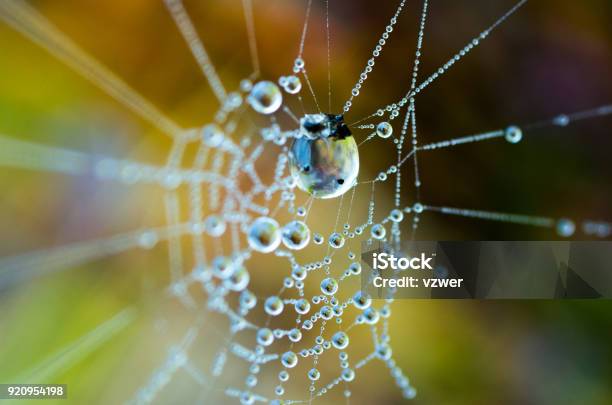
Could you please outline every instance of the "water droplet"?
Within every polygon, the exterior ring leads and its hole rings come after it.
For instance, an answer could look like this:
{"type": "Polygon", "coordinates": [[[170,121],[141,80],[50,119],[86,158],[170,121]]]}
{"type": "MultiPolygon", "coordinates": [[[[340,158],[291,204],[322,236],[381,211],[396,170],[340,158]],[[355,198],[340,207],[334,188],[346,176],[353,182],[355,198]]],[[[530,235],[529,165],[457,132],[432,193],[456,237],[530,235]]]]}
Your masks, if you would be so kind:
{"type": "Polygon", "coordinates": [[[411,387],[409,388],[403,392],[403,395],[408,399],[413,399],[416,397],[417,393],[415,388],[411,387]]]}
{"type": "Polygon", "coordinates": [[[422,204],[420,203],[415,203],[412,208],[414,212],[418,214],[423,212],[424,208],[422,204]]]}
{"type": "Polygon", "coordinates": [[[319,314],[321,317],[322,318],[326,320],[330,320],[334,315],[333,309],[330,306],[326,305],[325,305],[319,310],[319,314]]]}
{"type": "Polygon", "coordinates": [[[254,402],[255,400],[254,395],[248,392],[243,392],[240,396],[240,401],[242,405],[252,405],[254,402]]]}
{"type": "Polygon", "coordinates": [[[557,222],[556,229],[558,234],[563,237],[570,237],[574,234],[576,227],[575,228],[575,223],[571,220],[566,218],[562,218],[557,222]]]}
{"type": "Polygon", "coordinates": [[[231,276],[235,269],[233,261],[229,258],[224,256],[219,256],[214,259],[212,264],[213,274],[217,277],[221,279],[225,279],[231,276]]]}
{"type": "Polygon", "coordinates": [[[371,307],[370,307],[366,309],[365,310],[363,314],[365,322],[371,325],[375,324],[379,321],[380,317],[378,311],[371,307]]]}
{"type": "Polygon", "coordinates": [[[313,368],[308,371],[308,378],[313,381],[315,381],[319,379],[320,377],[320,372],[315,368],[313,368]]]}
{"type": "Polygon", "coordinates": [[[284,304],[282,300],[277,296],[269,296],[264,303],[264,309],[266,313],[273,316],[277,316],[282,313],[284,308],[284,304]]]}
{"type": "Polygon", "coordinates": [[[256,304],[257,300],[255,296],[252,292],[246,290],[241,292],[240,299],[240,305],[245,308],[250,309],[252,309],[256,304]]]}
{"type": "Polygon", "coordinates": [[[363,310],[367,308],[371,305],[371,299],[367,294],[363,294],[360,290],[353,297],[353,302],[356,308],[363,310]]]}
{"type": "Polygon", "coordinates": [[[515,126],[509,126],[505,131],[505,139],[510,143],[516,144],[522,140],[523,135],[522,131],[519,127],[515,126]]]}
{"type": "Polygon", "coordinates": [[[303,137],[294,140],[291,149],[290,167],[292,175],[297,181],[297,186],[317,198],[335,198],[345,193],[355,184],[359,171],[359,155],[357,145],[353,136],[336,134],[345,124],[323,122],[309,129],[307,133],[316,135],[303,137]],[[339,126],[333,132],[328,131],[331,125],[339,126]]]}
{"type": "Polygon", "coordinates": [[[341,376],[343,380],[348,382],[353,381],[355,377],[355,373],[352,369],[348,368],[342,370],[341,376]]]}
{"type": "Polygon", "coordinates": [[[290,351],[283,353],[281,357],[281,362],[285,368],[292,368],[296,366],[298,361],[298,357],[294,352],[290,351]]]}
{"type": "Polygon", "coordinates": [[[258,330],[257,335],[257,343],[264,346],[268,346],[273,343],[274,339],[273,333],[270,329],[266,328],[262,328],[258,330]]]}
{"type": "Polygon", "coordinates": [[[210,236],[217,237],[221,236],[225,232],[226,228],[226,224],[221,217],[215,215],[211,215],[206,218],[204,225],[206,231],[210,236]]]}
{"type": "Polygon", "coordinates": [[[345,242],[345,239],[343,235],[335,232],[330,235],[329,240],[329,245],[333,248],[337,249],[342,248],[345,242]]]}
{"type": "Polygon", "coordinates": [[[302,338],[302,334],[300,330],[296,328],[290,330],[288,335],[289,339],[293,342],[299,342],[301,339],[302,338]]]}
{"type": "Polygon", "coordinates": [[[565,127],[563,126],[567,126],[570,122],[570,118],[567,115],[563,114],[556,117],[555,117],[553,121],[555,125],[565,127]]]}
{"type": "Polygon", "coordinates": [[[315,244],[319,245],[323,243],[324,241],[324,239],[322,235],[318,233],[315,233],[313,236],[313,240],[315,244]]]}
{"type": "Polygon", "coordinates": [[[290,222],[283,227],[282,234],[282,241],[285,246],[290,249],[294,250],[298,250],[302,249],[307,246],[310,240],[310,231],[307,225],[301,221],[295,220],[290,222]]]}
{"type": "Polygon", "coordinates": [[[320,287],[322,292],[327,295],[332,295],[336,293],[338,289],[338,282],[333,278],[325,278],[321,283],[320,287]]]}
{"type": "Polygon", "coordinates": [[[294,306],[297,313],[302,315],[307,314],[310,310],[310,304],[307,300],[302,298],[302,299],[297,300],[294,306]]]}
{"type": "Polygon", "coordinates": [[[404,216],[402,211],[399,209],[393,209],[390,213],[389,217],[391,221],[398,223],[402,221],[404,216]]]}
{"type": "Polygon", "coordinates": [[[287,76],[285,83],[283,87],[286,92],[292,94],[296,94],[300,92],[302,87],[302,85],[300,79],[296,76],[287,76]]]}
{"type": "Polygon", "coordinates": [[[376,133],[379,137],[384,138],[388,138],[392,135],[393,131],[393,127],[387,122],[382,122],[377,125],[376,129],[376,133]]]}
{"type": "Polygon", "coordinates": [[[348,335],[344,332],[343,331],[339,331],[333,335],[331,341],[332,341],[332,345],[337,349],[343,350],[344,349],[349,346],[349,339],[348,335]]]}
{"type": "Polygon", "coordinates": [[[245,79],[240,82],[240,89],[244,92],[250,92],[253,86],[253,84],[250,80],[246,79],[245,79]]]}
{"type": "Polygon", "coordinates": [[[249,103],[256,112],[263,114],[271,114],[277,111],[280,107],[282,103],[282,93],[276,84],[270,81],[259,81],[252,89],[247,99],[249,103]]]}
{"type": "Polygon", "coordinates": [[[247,270],[243,266],[239,266],[229,277],[229,278],[225,280],[224,284],[228,288],[233,291],[241,291],[245,289],[248,285],[250,281],[250,276],[247,270]]]}
{"type": "Polygon", "coordinates": [[[154,247],[157,243],[159,239],[156,233],[152,231],[144,231],[138,238],[138,242],[140,246],[146,249],[150,249],[154,247]]]}
{"type": "Polygon", "coordinates": [[[385,344],[381,344],[383,345],[378,345],[376,348],[376,353],[377,357],[383,360],[388,360],[392,357],[392,352],[391,347],[385,344]]]}
{"type": "Polygon", "coordinates": [[[379,240],[381,240],[385,238],[386,234],[386,230],[384,226],[380,224],[376,224],[372,226],[371,230],[371,234],[372,238],[379,240]]]}
{"type": "Polygon", "coordinates": [[[203,127],[202,132],[202,140],[204,144],[210,147],[214,148],[218,147],[222,143],[224,139],[224,135],[222,131],[217,124],[210,124],[203,127]]]}
{"type": "Polygon", "coordinates": [[[280,245],[281,239],[281,234],[278,223],[274,219],[267,217],[259,217],[251,224],[248,233],[248,242],[250,247],[254,250],[264,253],[268,253],[273,251],[280,245]]]}
{"type": "Polygon", "coordinates": [[[297,280],[303,280],[306,278],[307,274],[307,272],[305,268],[300,266],[296,267],[292,270],[292,277],[296,279],[297,280]]]}

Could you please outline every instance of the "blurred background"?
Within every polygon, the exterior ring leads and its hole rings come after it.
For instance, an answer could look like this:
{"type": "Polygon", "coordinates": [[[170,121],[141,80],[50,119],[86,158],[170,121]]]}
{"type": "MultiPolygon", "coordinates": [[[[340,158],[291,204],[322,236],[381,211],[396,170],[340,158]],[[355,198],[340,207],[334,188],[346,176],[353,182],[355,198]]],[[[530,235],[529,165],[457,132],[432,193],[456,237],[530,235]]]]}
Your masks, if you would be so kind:
{"type": "MultiPolygon", "coordinates": [[[[190,363],[207,374],[215,351],[225,339],[228,323],[205,312],[203,295],[197,296],[198,310],[187,309],[169,293],[167,244],[161,243],[151,250],[135,250],[76,266],[0,284],[0,383],[68,383],[70,403],[123,403],[133,397],[168,356],[168,351],[204,314],[207,318],[190,352],[190,363]]],[[[390,331],[394,357],[419,392],[415,404],[612,404],[612,303],[605,301],[399,301],[394,304],[390,331]]],[[[612,103],[612,3],[606,0],[572,2],[530,1],[477,48],[417,98],[419,141],[427,143],[536,121],[612,103]]],[[[420,154],[421,203],[575,219],[612,220],[611,118],[598,118],[570,125],[531,131],[520,144],[491,141],[420,154]]],[[[37,143],[160,165],[164,165],[172,142],[165,136],[8,26],[0,23],[0,134],[37,143]]],[[[30,1],[63,32],[182,126],[194,128],[212,120],[217,102],[161,1],[30,1]]],[[[0,256],[14,256],[164,224],[163,189],[98,182],[89,178],[3,167],[0,171],[0,256]]],[[[339,112],[397,5],[395,1],[330,1],[332,112],[339,112]]],[[[513,0],[436,0],[430,4],[420,73],[423,79],[515,4],[513,0]]],[[[227,89],[234,89],[252,72],[242,6],[240,0],[185,1],[185,5],[227,89]]],[[[391,37],[346,120],[351,123],[402,97],[409,88],[421,3],[408,0],[391,37]]],[[[253,0],[262,77],[271,80],[290,74],[298,49],[307,1],[303,0],[253,0]]],[[[418,238],[441,240],[552,240],[558,237],[548,229],[433,215],[422,215],[418,238]]],[[[320,101],[327,96],[327,57],[324,2],[314,1],[304,55],[309,75],[320,101]]],[[[373,362],[361,369],[351,387],[353,404],[402,402],[400,391],[382,362],[373,362]]],[[[204,392],[187,372],[178,372],[158,396],[157,403],[220,403],[222,392],[204,392]]],[[[250,269],[253,289],[264,297],[274,292],[291,269],[284,260],[257,257],[250,269]]],[[[393,162],[395,148],[377,138],[360,148],[361,179],[370,179],[393,162]]],[[[338,201],[315,201],[309,222],[312,230],[328,235],[335,218],[338,201]]],[[[248,370],[244,361],[229,362],[221,383],[242,386],[248,370]]],[[[305,364],[286,385],[287,398],[306,398],[305,364]]],[[[351,359],[359,359],[371,349],[371,340],[366,330],[351,336],[351,359]]],[[[369,188],[358,189],[351,223],[365,222],[369,188]]],[[[393,206],[393,185],[376,187],[377,212],[381,215],[393,206]]],[[[280,367],[262,371],[258,388],[271,393],[280,367]]],[[[402,205],[415,203],[411,168],[403,179],[402,205]]],[[[258,171],[272,173],[277,151],[270,147],[258,171]]],[[[343,388],[334,389],[316,403],[343,403],[343,388]]],[[[337,360],[322,366],[322,384],[337,376],[337,360]]],[[[309,247],[302,257],[305,261],[320,258],[323,248],[309,247]]],[[[314,104],[304,89],[302,93],[307,109],[314,111],[314,104]]],[[[369,135],[366,130],[355,130],[357,141],[369,135]]],[[[182,212],[187,218],[188,206],[182,198],[182,212]]]]}

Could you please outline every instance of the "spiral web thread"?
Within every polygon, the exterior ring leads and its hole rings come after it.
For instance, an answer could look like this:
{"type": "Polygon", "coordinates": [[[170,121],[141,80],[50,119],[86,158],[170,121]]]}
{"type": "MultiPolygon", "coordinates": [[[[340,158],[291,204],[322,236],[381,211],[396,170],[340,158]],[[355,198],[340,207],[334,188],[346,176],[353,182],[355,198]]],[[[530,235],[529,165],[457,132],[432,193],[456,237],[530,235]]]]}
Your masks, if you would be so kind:
{"type": "MultiPolygon", "coordinates": [[[[165,4],[220,103],[214,123],[193,129],[181,128],[112,73],[86,54],[23,0],[1,0],[0,15],[5,22],[41,46],[170,137],[173,143],[165,166],[155,166],[131,160],[94,156],[66,148],[45,146],[0,134],[0,165],[70,175],[91,175],[102,181],[115,181],[128,186],[148,184],[164,188],[167,225],[0,259],[0,284],[6,285],[135,249],[150,249],[164,241],[169,247],[170,293],[189,310],[199,310],[197,320],[168,351],[167,358],[128,402],[149,404],[183,370],[202,390],[201,402],[210,391],[222,389],[227,396],[239,399],[243,403],[263,402],[308,403],[341,385],[349,403],[352,383],[363,367],[375,360],[385,364],[405,398],[413,398],[417,392],[393,358],[389,333],[392,299],[373,303],[347,282],[360,273],[359,261],[347,246],[327,246],[326,255],[316,262],[300,263],[292,251],[280,247],[270,254],[288,261],[290,272],[275,297],[257,297],[248,287],[248,271],[224,279],[218,276],[220,262],[234,268],[247,266],[254,253],[244,236],[253,220],[262,216],[275,217],[283,211],[307,223],[315,203],[309,197],[301,207],[296,206],[295,182],[288,172],[289,149],[285,144],[300,133],[294,128],[282,129],[273,115],[268,127],[256,128],[237,142],[236,131],[249,108],[243,100],[251,85],[245,79],[240,90],[227,93],[181,1],[165,0],[165,4]],[[206,294],[205,310],[228,318],[229,332],[219,332],[224,342],[211,364],[199,366],[190,359],[190,350],[203,335],[207,319],[191,292],[195,286],[206,294]],[[287,399],[284,391],[295,361],[313,364],[305,377],[296,382],[308,381],[304,397],[287,399]],[[344,351],[344,343],[356,328],[370,328],[373,350],[361,356],[344,351]],[[248,365],[248,378],[218,388],[220,377],[228,372],[226,365],[230,356],[248,365]],[[260,392],[257,377],[263,366],[283,364],[275,392],[260,392]],[[267,148],[278,150],[272,182],[267,183],[254,167],[267,148]],[[326,352],[339,352],[340,372],[330,378],[316,369],[326,352]],[[272,328],[275,312],[292,312],[294,306],[301,309],[291,329],[272,328]],[[324,269],[323,294],[306,297],[305,286],[319,269],[324,269]],[[269,314],[263,326],[249,320],[249,312],[263,305],[269,314]],[[181,220],[179,189],[188,191],[189,221],[181,220]],[[193,268],[188,268],[182,245],[183,236],[192,239],[193,268]],[[199,150],[188,168],[184,168],[185,149],[195,143],[199,150]],[[274,353],[272,341],[288,340],[289,351],[274,353]],[[353,262],[345,268],[336,265],[341,252],[353,262]],[[219,231],[232,247],[215,243],[219,231]],[[353,306],[357,307],[356,318],[343,323],[353,306]],[[239,179],[248,179],[251,187],[238,188],[239,179]],[[237,342],[245,334],[250,345],[237,342]],[[203,208],[205,201],[212,213],[205,215],[203,208]]],[[[573,220],[429,205],[420,201],[420,182],[417,156],[465,144],[502,139],[514,144],[534,129],[549,126],[565,127],[577,121],[612,115],[612,104],[529,124],[420,145],[417,138],[416,96],[488,37],[498,27],[527,2],[521,0],[419,85],[419,66],[426,29],[428,1],[423,1],[410,89],[403,98],[352,124],[353,130],[367,130],[361,146],[376,136],[375,125],[366,121],[387,116],[389,123],[405,114],[398,136],[390,138],[397,150],[397,164],[381,172],[375,179],[358,181],[350,191],[339,198],[334,230],[337,239],[380,239],[396,243],[401,241],[400,224],[411,217],[411,238],[415,237],[421,215],[433,213],[550,228],[569,238],[577,230],[594,237],[609,238],[611,223],[584,219],[578,226],[573,220]],[[382,215],[376,211],[376,185],[395,178],[395,209],[382,215]],[[416,197],[414,204],[401,206],[401,169],[411,159],[413,163],[416,197]],[[351,226],[352,203],[357,189],[370,191],[367,218],[351,226]]],[[[348,114],[401,14],[406,1],[400,2],[343,108],[348,114]]],[[[133,315],[128,309],[82,337],[91,351],[130,322],[133,315]]],[[[299,50],[293,70],[303,78],[317,110],[321,111],[307,73],[303,55],[312,1],[308,0],[299,50]]],[[[253,67],[252,80],[260,75],[252,0],[242,0],[253,67]]],[[[327,63],[331,63],[328,1],[325,2],[327,63]]],[[[281,110],[297,123],[298,118],[286,104],[281,110]]],[[[311,246],[325,239],[313,229],[311,246]]],[[[331,74],[328,70],[328,97],[331,101],[331,74]]],[[[294,95],[304,109],[301,93],[294,95]]]]}

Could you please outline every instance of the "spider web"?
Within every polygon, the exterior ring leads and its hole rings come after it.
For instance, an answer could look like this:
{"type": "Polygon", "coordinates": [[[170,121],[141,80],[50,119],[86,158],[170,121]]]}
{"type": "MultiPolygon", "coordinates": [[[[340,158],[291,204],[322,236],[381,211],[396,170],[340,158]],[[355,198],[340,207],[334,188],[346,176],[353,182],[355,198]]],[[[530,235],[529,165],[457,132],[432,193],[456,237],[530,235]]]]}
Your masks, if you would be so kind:
{"type": "MultiPolygon", "coordinates": [[[[397,152],[397,161],[372,179],[361,179],[344,195],[338,198],[335,225],[330,233],[311,228],[312,240],[306,250],[314,250],[318,260],[305,261],[301,253],[280,247],[268,254],[276,257],[285,277],[274,295],[261,295],[252,288],[260,271],[259,256],[247,243],[248,226],[258,217],[271,217],[284,224],[295,218],[309,224],[320,203],[298,191],[288,169],[291,139],[299,136],[299,118],[286,101],[277,114],[258,118],[245,100],[250,89],[261,77],[252,0],[242,0],[253,73],[231,92],[223,84],[181,0],[164,0],[169,12],[220,105],[213,123],[203,123],[201,128],[182,128],[78,47],[32,7],[20,0],[0,1],[0,15],[5,22],[31,39],[170,137],[172,144],[165,165],[157,166],[120,158],[92,156],[75,150],[40,145],[0,135],[0,165],[72,175],[93,174],[99,181],[114,181],[129,186],[152,184],[163,188],[167,224],[0,260],[0,281],[5,285],[135,249],[151,249],[163,242],[168,246],[170,282],[168,289],[174,299],[197,314],[192,325],[185,330],[183,337],[168,348],[167,358],[128,402],[153,403],[168,385],[176,383],[182,370],[202,389],[198,401],[205,402],[220,392],[245,404],[260,402],[309,403],[335,389],[343,389],[347,404],[362,368],[374,361],[384,363],[405,399],[415,398],[416,390],[393,357],[389,328],[393,299],[372,301],[358,292],[360,265],[352,242],[379,239],[398,244],[403,240],[402,225],[408,223],[409,238],[415,239],[421,216],[439,214],[549,228],[565,238],[577,233],[603,238],[611,236],[609,222],[517,214],[428,204],[420,199],[421,182],[418,159],[438,150],[474,143],[501,140],[516,144],[536,129],[548,126],[564,127],[580,121],[612,114],[610,105],[521,125],[425,144],[419,142],[416,108],[418,95],[481,44],[528,1],[520,0],[435,71],[420,82],[420,62],[424,49],[429,1],[422,1],[410,87],[401,99],[349,124],[360,138],[359,149],[378,136],[375,128],[381,119],[394,125],[395,135],[385,140],[397,152]],[[394,208],[386,213],[376,209],[376,186],[386,182],[395,183],[394,208]],[[211,334],[217,338],[214,356],[205,364],[197,364],[190,354],[196,344],[211,346],[211,334]],[[414,202],[402,202],[402,177],[408,170],[414,174],[414,202]],[[353,350],[356,332],[361,329],[371,335],[371,347],[363,353],[353,350]],[[244,270],[239,281],[218,277],[218,266],[223,263],[244,270]],[[357,218],[353,209],[356,192],[369,194],[367,214],[357,218]],[[274,390],[257,380],[266,367],[279,370],[274,390]],[[257,164],[271,156],[275,159],[274,172],[261,172],[257,164]],[[275,299],[281,313],[260,314],[269,299],[275,299]],[[323,234],[337,233],[346,243],[335,249],[323,234]],[[217,330],[208,319],[217,315],[226,320],[227,330],[217,330]],[[330,279],[338,285],[337,291],[326,292],[323,284],[330,279]],[[188,162],[186,149],[195,145],[197,152],[188,162]],[[328,373],[324,362],[337,363],[334,374],[328,373]],[[298,387],[303,394],[290,397],[286,391],[298,387]],[[244,380],[229,362],[246,371],[244,380]],[[182,201],[190,208],[181,213],[182,201]],[[342,339],[352,342],[345,349],[342,339]],[[384,229],[383,235],[371,231],[384,229]]],[[[303,28],[293,70],[305,86],[294,97],[305,111],[321,113],[324,102],[316,98],[304,57],[313,0],[307,0],[303,28]],[[309,111],[304,100],[311,97],[315,108],[309,111]]],[[[401,0],[387,24],[342,109],[352,120],[351,109],[406,8],[406,0],[401,0]]],[[[128,309],[85,336],[85,342],[101,328],[117,332],[134,317],[128,309]]],[[[329,1],[325,0],[328,88],[327,107],[331,108],[331,71],[329,1]]]]}

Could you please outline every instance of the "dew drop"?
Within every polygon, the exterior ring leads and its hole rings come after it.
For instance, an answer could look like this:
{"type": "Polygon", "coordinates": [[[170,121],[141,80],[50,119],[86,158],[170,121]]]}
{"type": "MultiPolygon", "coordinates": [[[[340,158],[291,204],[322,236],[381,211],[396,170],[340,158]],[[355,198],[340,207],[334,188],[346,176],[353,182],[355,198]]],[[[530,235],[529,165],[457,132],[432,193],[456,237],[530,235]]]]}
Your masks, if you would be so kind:
{"type": "Polygon", "coordinates": [[[267,217],[259,217],[250,225],[248,233],[248,242],[250,247],[258,252],[267,253],[274,251],[281,243],[281,234],[278,223],[274,219],[267,217]]]}
{"type": "Polygon", "coordinates": [[[159,239],[156,233],[152,231],[144,231],[138,238],[138,242],[140,246],[146,249],[150,249],[154,247],[157,243],[159,239]]]}
{"type": "Polygon", "coordinates": [[[277,316],[282,313],[284,308],[284,304],[282,300],[277,296],[269,296],[264,303],[264,309],[266,313],[273,316],[277,316]]]}
{"type": "Polygon", "coordinates": [[[241,291],[245,289],[248,285],[250,281],[250,276],[247,270],[243,266],[239,266],[229,277],[229,278],[225,280],[224,284],[228,288],[233,291],[241,291]]]}
{"type": "Polygon", "coordinates": [[[224,139],[224,135],[222,131],[217,124],[210,124],[203,127],[202,132],[202,139],[203,143],[209,147],[215,148],[222,144],[224,139]]]}
{"type": "Polygon", "coordinates": [[[315,368],[313,368],[308,371],[308,377],[311,381],[315,381],[319,379],[320,377],[320,372],[315,368]]]}
{"type": "Polygon", "coordinates": [[[281,362],[284,367],[288,368],[292,368],[296,366],[298,361],[298,357],[294,352],[290,351],[283,353],[281,357],[281,362]]]}
{"type": "Polygon", "coordinates": [[[325,278],[321,283],[320,287],[322,292],[327,295],[332,295],[336,293],[338,289],[338,282],[333,278],[325,278]]]}
{"type": "Polygon", "coordinates": [[[319,314],[321,317],[322,318],[326,320],[330,320],[334,315],[333,309],[330,306],[326,305],[325,305],[319,310],[319,314]]]}
{"type": "Polygon", "coordinates": [[[288,335],[289,339],[293,342],[299,342],[302,338],[302,334],[300,330],[296,328],[290,330],[288,335]]]}
{"type": "Polygon", "coordinates": [[[556,117],[555,117],[553,121],[555,125],[563,127],[569,125],[570,121],[570,117],[564,114],[563,114],[556,117]]]}
{"type": "Polygon", "coordinates": [[[419,203],[415,203],[412,208],[414,212],[418,214],[422,213],[424,209],[423,205],[419,203]]]}
{"type": "Polygon", "coordinates": [[[343,331],[339,331],[333,335],[331,341],[332,341],[332,345],[337,349],[343,350],[344,349],[349,346],[349,339],[348,335],[344,332],[343,331]]]}
{"type": "Polygon", "coordinates": [[[371,304],[371,299],[367,294],[363,294],[360,290],[353,297],[353,303],[355,307],[362,310],[368,308],[371,304]]]}
{"type": "Polygon", "coordinates": [[[227,257],[223,256],[219,256],[214,259],[212,264],[213,274],[217,277],[221,279],[226,279],[231,276],[235,269],[233,261],[227,257]]]}
{"type": "Polygon", "coordinates": [[[302,299],[297,300],[294,306],[297,313],[302,315],[307,314],[310,310],[310,304],[307,300],[302,298],[302,299]]]}
{"type": "Polygon", "coordinates": [[[292,277],[297,280],[303,280],[305,279],[307,275],[307,271],[303,268],[305,267],[297,266],[292,271],[292,277]]]}
{"type": "Polygon", "coordinates": [[[283,227],[282,234],[282,241],[285,246],[290,249],[294,250],[298,250],[302,249],[307,246],[310,240],[310,231],[308,227],[305,223],[301,221],[297,220],[290,222],[283,227]]]}
{"type": "Polygon", "coordinates": [[[390,213],[389,217],[392,222],[398,223],[402,221],[404,217],[403,212],[399,209],[393,209],[390,213]]]}
{"type": "Polygon", "coordinates": [[[388,360],[392,357],[392,352],[391,347],[385,344],[381,344],[376,347],[376,356],[381,359],[384,360],[388,360]]]}
{"type": "Polygon", "coordinates": [[[250,92],[253,86],[253,84],[250,80],[246,79],[245,79],[240,82],[240,89],[244,92],[250,92]]]}
{"type": "Polygon", "coordinates": [[[363,314],[365,322],[371,325],[374,325],[379,321],[380,317],[379,313],[374,308],[370,307],[365,310],[363,314]]]}
{"type": "Polygon", "coordinates": [[[282,93],[276,84],[270,81],[261,81],[254,85],[247,99],[249,103],[256,112],[263,114],[271,114],[277,111],[280,107],[282,103],[282,93]]]}
{"type": "Polygon", "coordinates": [[[296,76],[291,75],[293,76],[288,76],[285,83],[283,87],[286,92],[290,94],[296,94],[300,92],[302,87],[302,85],[300,79],[296,76]]]}
{"type": "Polygon", "coordinates": [[[393,127],[387,122],[382,122],[377,125],[376,129],[376,133],[379,137],[384,138],[388,138],[392,135],[393,131],[393,127]]]}
{"type": "Polygon", "coordinates": [[[355,377],[355,373],[352,369],[348,368],[347,368],[342,371],[341,376],[343,380],[348,382],[353,381],[355,377]]]}
{"type": "Polygon", "coordinates": [[[302,119],[302,137],[295,139],[291,147],[290,160],[290,168],[292,176],[296,179],[298,188],[311,194],[315,197],[324,199],[337,197],[345,193],[354,186],[359,170],[359,155],[357,145],[347,126],[343,122],[341,116],[333,116],[321,114],[317,114],[313,117],[307,116],[302,119]]]}
{"type": "Polygon", "coordinates": [[[254,395],[248,392],[243,392],[240,396],[240,401],[242,405],[250,405],[254,403],[255,400],[254,395]]]}
{"type": "Polygon", "coordinates": [[[343,235],[339,233],[335,232],[330,235],[329,240],[329,245],[333,248],[338,249],[343,247],[345,242],[345,239],[343,235]]]}
{"type": "Polygon", "coordinates": [[[267,328],[262,328],[258,330],[257,335],[257,343],[264,346],[268,346],[273,343],[274,339],[274,338],[273,334],[271,330],[267,328]]]}
{"type": "Polygon", "coordinates": [[[361,264],[357,262],[354,262],[349,266],[349,270],[351,274],[357,275],[361,273],[361,264]]]}
{"type": "Polygon", "coordinates": [[[566,218],[562,218],[557,222],[556,229],[558,234],[563,237],[570,237],[574,234],[575,230],[575,223],[571,220],[566,218]]]}
{"type": "Polygon", "coordinates": [[[240,299],[240,305],[245,308],[248,309],[252,309],[256,304],[257,300],[255,296],[252,292],[245,290],[241,292],[240,299]]]}
{"type": "Polygon", "coordinates": [[[371,234],[372,238],[379,240],[381,240],[385,238],[386,234],[386,230],[384,226],[380,224],[376,224],[372,226],[371,230],[371,234]]]}
{"type": "Polygon", "coordinates": [[[221,236],[225,232],[226,228],[226,224],[221,217],[215,215],[211,215],[206,218],[204,225],[205,230],[210,236],[217,237],[221,236]]]}
{"type": "Polygon", "coordinates": [[[505,139],[510,143],[516,144],[522,140],[523,134],[522,130],[519,127],[515,126],[509,126],[505,131],[505,139]]]}

